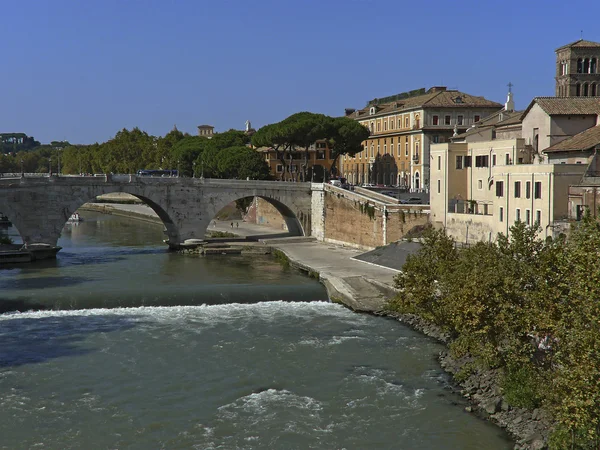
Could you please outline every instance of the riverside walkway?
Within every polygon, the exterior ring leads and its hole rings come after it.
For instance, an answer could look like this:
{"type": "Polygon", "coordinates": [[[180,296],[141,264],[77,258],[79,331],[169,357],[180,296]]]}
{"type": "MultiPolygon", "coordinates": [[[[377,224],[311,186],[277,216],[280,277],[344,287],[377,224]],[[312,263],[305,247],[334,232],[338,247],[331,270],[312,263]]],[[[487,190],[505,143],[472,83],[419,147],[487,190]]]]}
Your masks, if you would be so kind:
{"type": "MultiPolygon", "coordinates": [[[[356,311],[375,312],[382,310],[387,299],[394,295],[393,279],[398,270],[355,259],[366,253],[353,248],[319,242],[312,238],[300,236],[291,236],[286,232],[265,226],[247,223],[236,219],[224,221],[214,220],[206,231],[230,232],[242,237],[250,238],[270,247],[280,250],[287,256],[293,266],[305,271],[319,273],[319,279],[326,287],[330,300],[342,303],[356,311]]],[[[114,204],[86,204],[83,209],[104,210],[104,212],[139,218],[145,217],[151,221],[160,221],[152,209],[144,205],[114,204]]]]}

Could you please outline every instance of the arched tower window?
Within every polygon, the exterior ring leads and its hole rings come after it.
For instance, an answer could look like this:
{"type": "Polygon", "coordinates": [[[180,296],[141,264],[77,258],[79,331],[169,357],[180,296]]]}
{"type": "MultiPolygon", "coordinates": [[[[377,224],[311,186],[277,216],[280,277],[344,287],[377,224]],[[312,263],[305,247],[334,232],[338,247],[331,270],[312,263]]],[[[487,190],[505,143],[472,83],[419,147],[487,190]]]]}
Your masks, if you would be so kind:
{"type": "Polygon", "coordinates": [[[589,73],[590,63],[589,58],[585,58],[583,64],[583,73],[589,73]]]}
{"type": "Polygon", "coordinates": [[[587,97],[589,93],[588,89],[589,87],[587,83],[586,82],[583,86],[583,96],[587,97]]]}
{"type": "Polygon", "coordinates": [[[583,62],[581,58],[580,57],[577,61],[577,73],[583,73],[583,62]]]}
{"type": "Polygon", "coordinates": [[[597,90],[596,92],[597,87],[595,83],[591,84],[591,93],[590,95],[594,97],[597,95],[597,90]]]}
{"type": "Polygon", "coordinates": [[[576,85],[576,96],[581,96],[581,86],[578,82],[576,85]]]}
{"type": "Polygon", "coordinates": [[[590,67],[590,73],[596,73],[597,71],[597,60],[596,58],[592,58],[591,60],[590,67]]]}
{"type": "Polygon", "coordinates": [[[416,190],[420,189],[420,176],[419,172],[415,172],[414,179],[414,187],[416,190]]]}

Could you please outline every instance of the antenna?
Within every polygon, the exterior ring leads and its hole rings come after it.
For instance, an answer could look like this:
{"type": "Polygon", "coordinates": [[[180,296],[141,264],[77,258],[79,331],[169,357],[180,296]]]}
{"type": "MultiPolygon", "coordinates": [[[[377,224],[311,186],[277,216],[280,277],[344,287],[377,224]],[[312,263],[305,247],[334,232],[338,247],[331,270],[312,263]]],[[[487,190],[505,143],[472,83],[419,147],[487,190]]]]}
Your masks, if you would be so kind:
{"type": "Polygon", "coordinates": [[[580,39],[583,40],[583,30],[580,30],[580,39]]]}

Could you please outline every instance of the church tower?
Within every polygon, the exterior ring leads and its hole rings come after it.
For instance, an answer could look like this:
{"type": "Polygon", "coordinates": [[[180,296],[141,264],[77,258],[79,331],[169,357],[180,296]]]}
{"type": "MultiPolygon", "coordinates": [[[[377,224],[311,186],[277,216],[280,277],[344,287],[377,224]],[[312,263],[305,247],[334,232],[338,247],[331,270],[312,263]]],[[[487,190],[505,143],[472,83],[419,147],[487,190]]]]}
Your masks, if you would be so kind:
{"type": "Polygon", "coordinates": [[[581,39],[572,43],[556,49],[556,85],[555,96],[560,97],[591,97],[600,96],[600,43],[592,42],[581,39]]]}

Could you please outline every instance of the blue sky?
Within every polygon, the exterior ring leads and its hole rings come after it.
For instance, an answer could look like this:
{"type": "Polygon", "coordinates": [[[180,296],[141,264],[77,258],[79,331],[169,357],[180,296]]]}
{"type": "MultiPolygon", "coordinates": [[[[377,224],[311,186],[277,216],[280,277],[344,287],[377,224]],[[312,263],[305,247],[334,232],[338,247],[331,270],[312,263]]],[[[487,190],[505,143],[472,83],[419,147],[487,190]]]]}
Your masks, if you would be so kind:
{"type": "Polygon", "coordinates": [[[123,128],[138,127],[153,135],[164,135],[176,124],[180,130],[195,134],[197,124],[213,124],[218,132],[233,128],[242,129],[249,118],[255,128],[278,121],[295,112],[304,110],[340,116],[346,107],[363,107],[369,99],[434,85],[443,85],[504,103],[509,81],[513,82],[517,109],[525,108],[533,96],[554,95],[555,48],[580,38],[581,29],[586,40],[600,41],[600,30],[597,26],[600,2],[539,1],[535,0],[492,2],[485,1],[293,0],[84,0],[22,0],[2,2],[2,48],[0,132],[24,132],[43,142],[66,139],[74,143],[104,142],[123,128]]]}

